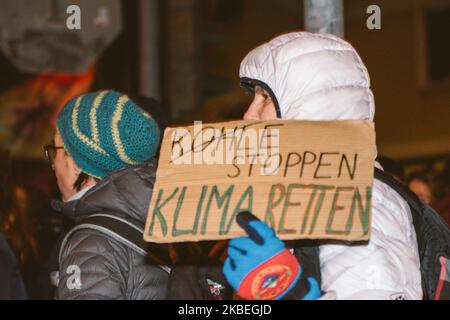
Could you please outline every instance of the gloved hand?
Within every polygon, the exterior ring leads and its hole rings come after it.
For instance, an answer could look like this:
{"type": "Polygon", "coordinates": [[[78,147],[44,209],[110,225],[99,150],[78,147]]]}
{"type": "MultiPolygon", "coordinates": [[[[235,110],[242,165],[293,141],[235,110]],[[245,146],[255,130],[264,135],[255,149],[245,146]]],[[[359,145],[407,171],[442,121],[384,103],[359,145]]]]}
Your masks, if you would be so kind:
{"type": "Polygon", "coordinates": [[[298,299],[316,299],[321,295],[316,281],[312,278],[308,278],[306,286],[304,281],[299,286],[299,280],[302,274],[302,269],[296,258],[285,248],[285,244],[277,237],[272,229],[249,212],[242,212],[237,215],[237,222],[246,232],[250,236],[232,239],[229,243],[228,252],[228,257],[225,262],[223,271],[229,283],[242,298],[249,300],[255,299],[259,300],[280,299],[287,296],[298,299]]]}

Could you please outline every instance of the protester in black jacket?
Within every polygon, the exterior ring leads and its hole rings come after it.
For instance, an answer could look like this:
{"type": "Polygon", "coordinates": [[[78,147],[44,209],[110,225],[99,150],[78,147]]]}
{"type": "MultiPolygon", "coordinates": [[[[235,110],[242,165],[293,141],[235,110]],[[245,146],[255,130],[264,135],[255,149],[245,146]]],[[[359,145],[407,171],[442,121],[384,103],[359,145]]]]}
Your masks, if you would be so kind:
{"type": "Polygon", "coordinates": [[[27,299],[25,287],[20,274],[18,261],[4,232],[8,231],[7,235],[11,238],[22,244],[27,240],[19,236],[8,227],[12,224],[10,220],[19,220],[18,216],[20,211],[19,204],[13,181],[12,174],[11,158],[8,151],[0,150],[0,237],[0,300],[19,299],[27,299]]]}
{"type": "MultiPolygon", "coordinates": [[[[125,95],[112,91],[104,91],[80,96],[68,102],[58,114],[57,128],[53,143],[45,147],[53,167],[62,196],[62,202],[54,208],[60,210],[77,224],[95,215],[107,215],[137,230],[143,230],[156,173],[156,162],[152,160],[159,146],[160,132],[158,125],[151,115],[144,111],[125,95]]],[[[74,229],[62,244],[59,259],[59,277],[55,272],[52,279],[58,286],[57,299],[165,299],[168,277],[168,271],[156,264],[147,264],[147,257],[119,238],[98,229],[74,229]]]]}
{"type": "Polygon", "coordinates": [[[16,258],[6,239],[2,233],[0,233],[0,300],[23,300],[27,298],[24,285],[21,276],[20,276],[16,258]]]}

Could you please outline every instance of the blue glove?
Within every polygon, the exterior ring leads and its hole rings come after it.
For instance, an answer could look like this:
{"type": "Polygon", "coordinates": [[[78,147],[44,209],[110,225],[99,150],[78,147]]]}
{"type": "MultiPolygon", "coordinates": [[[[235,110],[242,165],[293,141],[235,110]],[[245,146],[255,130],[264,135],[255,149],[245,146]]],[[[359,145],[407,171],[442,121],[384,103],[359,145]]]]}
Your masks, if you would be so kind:
{"type": "MultiPolygon", "coordinates": [[[[243,298],[250,300],[256,299],[261,300],[276,299],[280,299],[292,292],[296,291],[300,292],[297,285],[302,273],[302,269],[297,260],[285,247],[284,242],[277,237],[272,229],[249,212],[243,212],[238,214],[237,219],[238,224],[244,229],[249,236],[245,237],[235,238],[229,242],[228,253],[228,257],[225,262],[223,271],[228,281],[238,294],[243,298]]],[[[296,298],[311,299],[316,299],[321,295],[316,281],[312,278],[307,278],[309,290],[300,296],[296,295],[296,298]]]]}

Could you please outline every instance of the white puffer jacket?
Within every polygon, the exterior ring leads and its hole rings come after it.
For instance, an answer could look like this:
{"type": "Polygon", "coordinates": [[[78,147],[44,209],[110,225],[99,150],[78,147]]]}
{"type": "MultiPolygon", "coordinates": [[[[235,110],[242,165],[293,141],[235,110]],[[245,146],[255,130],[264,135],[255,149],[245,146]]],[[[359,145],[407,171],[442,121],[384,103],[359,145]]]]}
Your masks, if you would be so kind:
{"type": "MultiPolygon", "coordinates": [[[[354,120],[361,119],[373,121],[375,108],[373,95],[370,86],[370,80],[367,70],[358,54],[350,44],[335,36],[302,32],[296,32],[280,36],[258,47],[249,53],[241,63],[240,74],[242,84],[251,86],[257,84],[261,85],[271,94],[277,108],[278,116],[284,119],[313,120],[354,120]]],[[[368,244],[362,245],[329,244],[320,246],[320,258],[322,278],[322,290],[336,296],[337,299],[422,299],[420,267],[418,248],[410,210],[406,202],[392,189],[375,179],[373,187],[371,237],[368,244]]]]}

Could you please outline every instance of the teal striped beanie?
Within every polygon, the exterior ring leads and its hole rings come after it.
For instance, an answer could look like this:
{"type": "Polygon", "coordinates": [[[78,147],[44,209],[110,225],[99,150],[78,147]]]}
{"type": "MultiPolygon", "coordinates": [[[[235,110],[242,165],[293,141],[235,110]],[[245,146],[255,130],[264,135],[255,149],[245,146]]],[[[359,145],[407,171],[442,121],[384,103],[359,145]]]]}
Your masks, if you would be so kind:
{"type": "Polygon", "coordinates": [[[137,164],[152,158],[158,149],[161,134],[158,126],[154,119],[139,107],[125,95],[114,91],[101,91],[103,92],[90,93],[75,98],[68,102],[59,113],[57,120],[57,130],[61,137],[66,151],[73,159],[83,173],[101,179],[110,172],[132,164],[137,164]]]}

